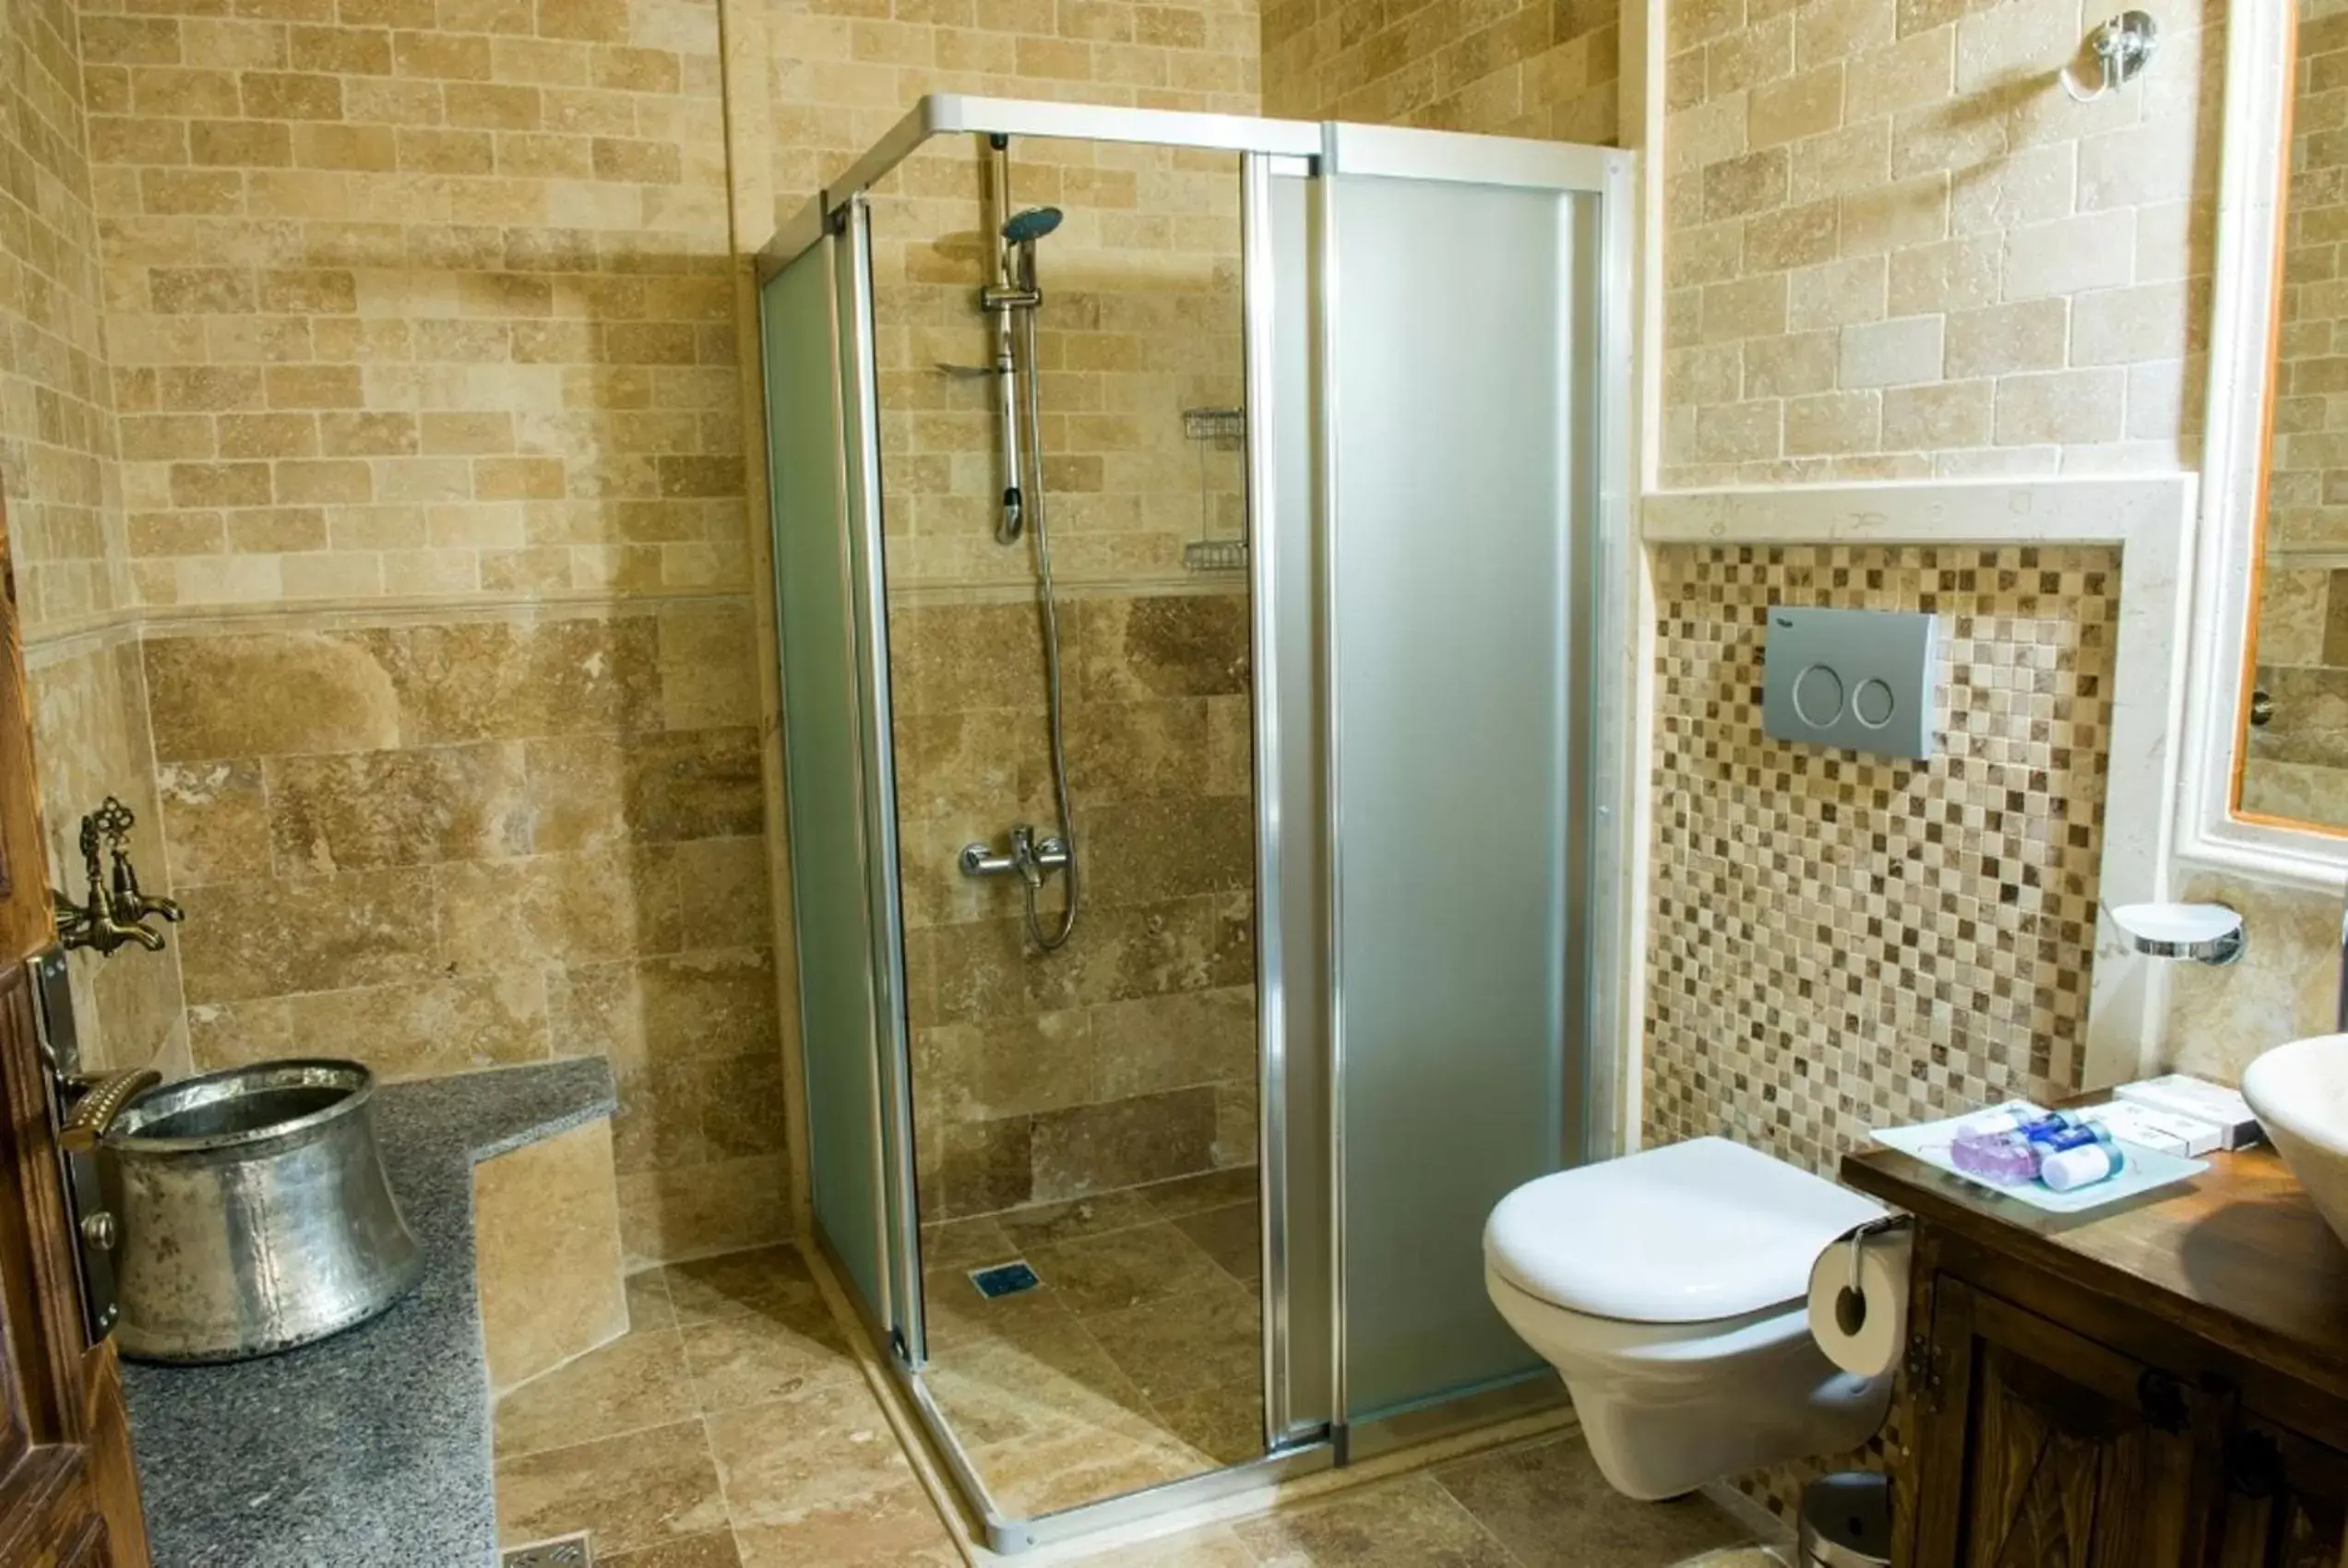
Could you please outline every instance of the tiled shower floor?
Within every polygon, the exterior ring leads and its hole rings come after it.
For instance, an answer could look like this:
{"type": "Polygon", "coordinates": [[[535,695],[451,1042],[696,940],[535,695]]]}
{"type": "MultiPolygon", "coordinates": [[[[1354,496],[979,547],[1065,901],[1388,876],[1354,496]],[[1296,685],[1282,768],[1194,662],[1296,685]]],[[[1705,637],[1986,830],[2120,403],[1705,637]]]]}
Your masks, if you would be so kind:
{"type": "MultiPolygon", "coordinates": [[[[507,1395],[496,1408],[497,1493],[501,1537],[508,1546],[588,1530],[599,1568],[930,1568],[962,1561],[894,1436],[804,1262],[792,1248],[772,1248],[650,1271],[629,1281],[634,1327],[624,1338],[507,1395]]],[[[1660,1568],[1700,1560],[1709,1568],[1776,1568],[1732,1519],[1698,1499],[1663,1505],[1634,1504],[1606,1490],[1577,1437],[1548,1437],[1339,1491],[1279,1513],[1089,1558],[1125,1568],[1660,1568]]],[[[1002,1331],[1001,1344],[1030,1347],[1036,1366],[1055,1366],[1069,1336],[1024,1324],[1002,1331]]],[[[1074,1465],[1067,1442],[1030,1436],[1074,1465]]],[[[1065,1230],[1042,1245],[1075,1245],[1065,1230]]]]}
{"type": "Polygon", "coordinates": [[[1030,1517],[1217,1468],[1262,1453],[1260,1293],[1255,1171],[1246,1168],[925,1228],[923,1251],[931,1349],[926,1385],[1005,1515],[1030,1517]],[[974,1288],[967,1270],[1016,1258],[1026,1262],[1042,1282],[1031,1290],[988,1300],[974,1288]]]}

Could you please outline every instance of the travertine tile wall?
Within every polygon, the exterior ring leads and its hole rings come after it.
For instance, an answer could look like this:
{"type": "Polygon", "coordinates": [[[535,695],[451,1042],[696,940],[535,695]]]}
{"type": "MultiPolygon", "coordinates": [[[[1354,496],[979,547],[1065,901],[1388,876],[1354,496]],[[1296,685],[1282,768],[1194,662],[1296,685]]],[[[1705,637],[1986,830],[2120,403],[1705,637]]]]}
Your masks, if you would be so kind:
{"type": "MultiPolygon", "coordinates": [[[[85,901],[89,888],[77,842],[79,819],[118,797],[137,818],[128,845],[146,892],[167,895],[172,891],[147,719],[145,682],[135,625],[120,622],[40,637],[25,650],[53,888],[85,901]]],[[[170,1074],[189,1067],[180,975],[180,928],[157,920],[149,923],[164,934],[167,945],[161,954],[128,946],[107,957],[85,951],[68,956],[77,1034],[89,1070],[153,1065],[170,1074]]]]}
{"type": "MultiPolygon", "coordinates": [[[[1187,581],[1182,551],[1198,539],[1236,539],[1243,529],[1244,467],[1239,441],[1190,434],[1186,410],[1238,410],[1245,387],[1240,289],[1240,160],[1231,154],[1037,140],[1017,143],[1011,160],[1012,207],[1059,206],[1066,220],[1038,248],[1044,303],[1038,319],[1047,508],[1056,581],[1075,590],[1187,581]]],[[[916,160],[873,209],[888,581],[892,592],[1032,582],[1036,563],[1027,544],[1006,548],[994,539],[1002,484],[995,381],[940,370],[993,364],[995,340],[975,297],[992,264],[979,170],[968,148],[953,144],[916,160]]]]}
{"type": "Polygon", "coordinates": [[[614,1143],[610,1123],[599,1120],[481,1163],[472,1172],[477,1283],[486,1365],[493,1393],[503,1393],[626,1335],[631,1326],[614,1174],[614,1143]]]}
{"type": "MultiPolygon", "coordinates": [[[[1068,750],[1083,898],[1075,936],[1056,954],[1039,954],[1023,935],[1021,895],[1010,878],[976,883],[958,872],[955,852],[973,838],[1002,846],[1010,822],[1055,823],[1033,607],[1024,600],[898,605],[892,616],[894,699],[923,1218],[936,1220],[1079,1197],[1253,1162],[1257,1157],[1253,922],[1254,829],[1246,599],[1243,594],[1082,596],[1063,606],[1068,750]]],[[[1063,889],[1055,885],[1042,903],[1046,930],[1055,929],[1063,889]]]]}
{"type": "Polygon", "coordinates": [[[1651,1142],[1722,1133],[1824,1172],[1875,1125],[1925,1119],[2014,1094],[2058,1094],[2080,1084],[2100,849],[2118,585],[2116,556],[2086,548],[1666,547],[1653,551],[1657,613],[1644,1129],[1651,1142]],[[1774,603],[1929,611],[1942,617],[1935,756],[1915,764],[1774,741],[1762,732],[1760,686],[1765,612],[1774,603]]]}
{"type": "Polygon", "coordinates": [[[1363,122],[1607,145],[1618,140],[1620,5],[1612,0],[1267,0],[1264,8],[1264,113],[1278,116],[1363,122]]]}
{"type": "Polygon", "coordinates": [[[1039,353],[1045,494],[1067,671],[1066,721],[1086,922],[1068,948],[1047,956],[1021,941],[1017,887],[960,877],[954,853],[973,839],[1001,847],[1014,821],[1054,826],[1033,548],[995,540],[1001,479],[993,384],[939,373],[937,363],[988,363],[994,348],[974,298],[986,259],[969,149],[954,147],[906,172],[907,195],[876,203],[888,573],[908,917],[907,980],[914,1012],[922,1214],[932,1220],[1100,1193],[1254,1160],[1255,1012],[1249,926],[1253,874],[1244,577],[1185,573],[1185,545],[1242,533],[1243,472],[1238,442],[1193,438],[1185,410],[1239,408],[1242,393],[1237,160],[1230,156],[1034,142],[1013,147],[1012,205],[1059,204],[1067,220],[1040,248],[1039,353]]]}
{"type": "MultiPolygon", "coordinates": [[[[1042,397],[1049,517],[1071,674],[1067,721],[1087,910],[1072,945],[1049,957],[1024,947],[1012,885],[965,882],[952,865],[965,841],[1003,843],[1013,821],[1054,822],[1043,740],[1043,683],[1031,548],[993,540],[1000,477],[993,383],[936,368],[991,363],[994,344],[975,298],[992,266],[984,168],[975,147],[956,142],[924,152],[884,185],[873,207],[891,644],[899,745],[923,1214],[929,1220],[1103,1191],[1254,1160],[1254,1017],[1244,584],[1186,574],[1185,544],[1239,535],[1243,477],[1237,444],[1187,437],[1183,411],[1242,403],[1238,160],[1231,156],[1034,139],[1012,147],[1012,206],[1058,205],[1067,220],[1040,247],[1042,397]]],[[[774,198],[780,218],[864,151],[924,91],[963,91],[1241,113],[1258,112],[1259,24],[1253,0],[1171,5],[1021,0],[824,0],[769,8],[774,198]]]]}
{"type": "Polygon", "coordinates": [[[787,1228],[787,1116],[772,967],[748,610],[734,600],[647,606],[436,612],[406,624],[370,615],[264,617],[149,636],[144,648],[170,869],[189,917],[179,932],[193,1058],[203,1068],[285,1054],[350,1054],[397,1078],[598,1052],[612,1059],[621,1090],[614,1131],[623,1237],[631,1260],[650,1261],[771,1241],[787,1228]]]}
{"type": "Polygon", "coordinates": [[[2256,1056],[2280,1044],[2336,1030],[2341,980],[2340,949],[2342,913],[2339,893],[2261,884],[2232,875],[2203,872],[2182,880],[2177,896],[2187,900],[2223,902],[2241,912],[2254,939],[2239,962],[2228,967],[2174,965],[2163,1039],[2162,1066],[2233,1085],[2256,1056]]]}
{"type": "Polygon", "coordinates": [[[789,1184],[758,759],[737,348],[716,7],[697,0],[362,0],[217,5],[88,3],[78,30],[125,514],[120,557],[145,639],[126,675],[150,700],[158,867],[190,908],[176,939],[196,1065],[331,1050],[402,1076],[593,1051],[614,1058],[624,1099],[614,1135],[628,1252],[649,1260],[773,1239],[788,1227],[789,1184]]]}
{"type": "Polygon", "coordinates": [[[132,564],[139,601],[151,606],[743,587],[742,466],[714,9],[693,1],[355,0],[333,8],[290,0],[222,18],[204,0],[126,6],[89,0],[82,27],[132,564]]]}
{"type": "Polygon", "coordinates": [[[2265,550],[2256,635],[2257,683],[2274,698],[2273,719],[2249,731],[2239,803],[2246,812],[2348,828],[2348,272],[2342,243],[2348,234],[2348,91],[2341,73],[2348,65],[2348,12],[2331,4],[2303,0],[2300,11],[2271,465],[2268,478],[2265,550]]]}
{"type": "MultiPolygon", "coordinates": [[[[165,892],[134,632],[123,616],[129,594],[102,316],[102,298],[75,15],[69,5],[26,3],[0,10],[0,491],[40,750],[40,778],[54,885],[86,895],[76,842],[77,819],[116,793],[140,818],[132,847],[151,891],[165,892]]],[[[84,1054],[92,1067],[185,1063],[175,953],[127,952],[112,961],[83,955],[70,961],[84,1054]]]]}
{"type": "Polygon", "coordinates": [[[1665,101],[1663,482],[1668,489],[1722,483],[2190,467],[2197,461],[2213,232],[2224,6],[2209,0],[2151,5],[2162,32],[2157,63],[2138,83],[2089,105],[2070,101],[2055,77],[2097,17],[2049,0],[1658,0],[1668,4],[1669,44],[1660,86],[1665,101]]]}
{"type": "Polygon", "coordinates": [[[31,641],[54,628],[101,622],[128,598],[120,549],[122,524],[102,323],[102,297],[74,7],[67,0],[20,0],[0,14],[0,477],[24,634],[31,641]]]}

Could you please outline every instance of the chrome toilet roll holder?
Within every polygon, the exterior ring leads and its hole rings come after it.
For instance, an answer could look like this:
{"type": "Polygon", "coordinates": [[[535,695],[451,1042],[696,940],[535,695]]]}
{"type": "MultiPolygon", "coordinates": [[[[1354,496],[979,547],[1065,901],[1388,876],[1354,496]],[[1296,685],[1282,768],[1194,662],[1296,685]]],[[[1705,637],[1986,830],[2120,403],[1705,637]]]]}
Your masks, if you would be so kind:
{"type": "Polygon", "coordinates": [[[1846,1335],[1856,1335],[1865,1320],[1866,1309],[1861,1280],[1861,1260],[1864,1244],[1867,1239],[1913,1228],[1913,1216],[1894,1213],[1856,1225],[1837,1241],[1847,1247],[1850,1277],[1844,1289],[1838,1293],[1835,1303],[1836,1325],[1846,1335]]]}

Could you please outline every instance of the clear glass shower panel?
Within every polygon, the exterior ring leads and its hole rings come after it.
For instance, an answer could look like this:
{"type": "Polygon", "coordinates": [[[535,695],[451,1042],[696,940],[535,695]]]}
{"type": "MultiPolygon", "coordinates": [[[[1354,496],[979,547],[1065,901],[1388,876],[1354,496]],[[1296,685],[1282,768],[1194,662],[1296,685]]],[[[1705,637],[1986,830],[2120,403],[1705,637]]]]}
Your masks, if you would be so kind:
{"type": "Polygon", "coordinates": [[[1240,159],[1234,154],[1067,137],[1014,137],[1000,156],[981,138],[943,137],[907,160],[873,205],[886,632],[916,1199],[929,1352],[922,1385],[1001,1515],[1031,1519],[1254,1456],[1263,1450],[1251,678],[1240,159]]]}
{"type": "Polygon", "coordinates": [[[1567,909],[1571,684],[1571,197],[1545,189],[1338,174],[1328,181],[1330,613],[1330,761],[1343,1242],[1343,1418],[1354,1422],[1539,1369],[1485,1299],[1479,1247],[1486,1213],[1511,1187],[1566,1163],[1567,909]]]}
{"type": "Polygon", "coordinates": [[[764,285],[762,304],[775,565],[788,742],[785,746],[814,1208],[817,1223],[875,1319],[886,1322],[889,1301],[878,1062],[880,1051],[865,813],[866,719],[859,694],[836,274],[844,246],[828,236],[764,285]]]}

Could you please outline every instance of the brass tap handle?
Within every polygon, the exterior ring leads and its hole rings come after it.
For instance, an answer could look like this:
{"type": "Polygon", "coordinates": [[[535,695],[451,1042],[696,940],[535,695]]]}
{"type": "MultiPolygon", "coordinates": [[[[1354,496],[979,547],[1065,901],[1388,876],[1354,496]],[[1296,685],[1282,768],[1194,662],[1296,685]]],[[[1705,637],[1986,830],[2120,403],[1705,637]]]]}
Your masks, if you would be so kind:
{"type": "Polygon", "coordinates": [[[78,837],[89,889],[86,905],[77,905],[62,895],[54,895],[60,945],[67,949],[89,948],[104,956],[133,942],[150,951],[161,951],[164,936],[143,922],[152,915],[174,923],[184,919],[184,909],[172,899],[144,894],[127,850],[128,835],[136,821],[134,814],[118,798],[109,796],[99,810],[82,819],[78,837]],[[101,862],[108,857],[112,861],[112,892],[101,862]]]}
{"type": "Polygon", "coordinates": [[[92,1149],[116,1117],[134,1097],[161,1081],[160,1074],[149,1068],[118,1072],[88,1081],[89,1087],[74,1100],[59,1135],[61,1144],[70,1152],[92,1149]]]}

